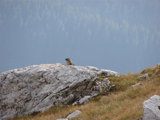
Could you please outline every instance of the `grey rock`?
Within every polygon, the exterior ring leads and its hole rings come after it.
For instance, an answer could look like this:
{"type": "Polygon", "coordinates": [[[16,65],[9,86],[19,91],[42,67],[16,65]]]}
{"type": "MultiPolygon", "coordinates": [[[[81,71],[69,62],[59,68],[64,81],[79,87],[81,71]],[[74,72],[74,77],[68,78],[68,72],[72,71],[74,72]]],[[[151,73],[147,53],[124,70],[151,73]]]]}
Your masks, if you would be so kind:
{"type": "Polygon", "coordinates": [[[110,82],[108,78],[104,78],[106,79],[103,79],[102,83],[102,87],[108,87],[110,84],[110,82]]]}
{"type": "MultiPolygon", "coordinates": [[[[101,83],[101,86],[97,84],[98,82],[97,76],[99,73],[98,68],[90,66],[85,67],[81,66],[75,66],[65,65],[58,63],[54,64],[46,64],[29,66],[24,68],[16,69],[5,72],[0,75],[0,119],[4,119],[16,117],[27,114],[30,114],[36,112],[41,112],[54,106],[68,105],[76,103],[84,99],[84,104],[87,100],[85,96],[90,96],[92,97],[97,95],[100,93],[100,89],[92,89],[96,86],[102,88],[106,86],[110,83],[108,79],[103,80],[103,83],[101,83]]],[[[108,74],[112,74],[119,75],[115,72],[111,72],[108,74]]],[[[104,70],[100,72],[108,71],[104,70]]]]}
{"type": "Polygon", "coordinates": [[[148,79],[149,78],[148,73],[147,73],[143,75],[138,77],[139,78],[143,78],[148,79]]]}
{"type": "Polygon", "coordinates": [[[108,92],[115,88],[116,86],[117,85],[113,85],[109,86],[109,88],[107,90],[108,92]]]}
{"type": "Polygon", "coordinates": [[[78,101],[76,101],[71,105],[74,106],[78,104],[78,101]]]}
{"type": "Polygon", "coordinates": [[[66,118],[59,118],[61,119],[56,119],[59,120],[69,120],[66,118]]]}
{"type": "Polygon", "coordinates": [[[0,79],[0,119],[4,119],[11,118],[35,112],[41,112],[53,106],[58,105],[68,105],[73,103],[76,101],[78,101],[85,96],[91,95],[92,94],[92,90],[91,89],[95,84],[97,76],[98,73],[96,68],[92,67],[72,66],[68,66],[58,63],[56,64],[48,64],[36,65],[18,69],[11,70],[3,73],[1,74],[0,79]]]}
{"type": "Polygon", "coordinates": [[[88,69],[93,70],[98,72],[100,70],[98,68],[91,66],[87,66],[88,69]]]}
{"type": "Polygon", "coordinates": [[[131,87],[135,87],[141,85],[143,85],[143,83],[138,83],[136,84],[131,86],[131,87]]]}
{"type": "Polygon", "coordinates": [[[91,96],[84,96],[83,98],[79,100],[79,104],[84,104],[88,103],[89,98],[91,98],[91,96]]]}
{"type": "Polygon", "coordinates": [[[143,120],[160,120],[160,96],[156,95],[155,95],[151,97],[147,100],[143,102],[144,113],[143,120]]]}
{"type": "Polygon", "coordinates": [[[114,71],[102,69],[97,73],[100,74],[105,74],[107,76],[119,76],[120,74],[114,71]]]}
{"type": "Polygon", "coordinates": [[[110,82],[108,78],[104,78],[101,82],[101,80],[97,80],[96,83],[95,87],[94,85],[92,89],[95,90],[99,91],[101,93],[103,88],[108,87],[110,84],[110,82]]]}
{"type": "Polygon", "coordinates": [[[76,111],[72,113],[67,116],[68,120],[70,118],[78,117],[77,116],[82,113],[81,111],[77,110],[76,111]]]}

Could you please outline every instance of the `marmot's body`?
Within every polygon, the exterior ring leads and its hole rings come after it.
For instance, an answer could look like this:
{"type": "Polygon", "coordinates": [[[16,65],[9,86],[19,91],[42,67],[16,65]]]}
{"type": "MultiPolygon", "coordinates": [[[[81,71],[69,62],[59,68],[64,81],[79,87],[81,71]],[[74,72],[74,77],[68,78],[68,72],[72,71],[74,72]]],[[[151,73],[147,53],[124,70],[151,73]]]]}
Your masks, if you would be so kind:
{"type": "Polygon", "coordinates": [[[71,65],[75,66],[75,64],[69,59],[71,58],[67,58],[65,59],[67,63],[67,65],[71,65]]]}

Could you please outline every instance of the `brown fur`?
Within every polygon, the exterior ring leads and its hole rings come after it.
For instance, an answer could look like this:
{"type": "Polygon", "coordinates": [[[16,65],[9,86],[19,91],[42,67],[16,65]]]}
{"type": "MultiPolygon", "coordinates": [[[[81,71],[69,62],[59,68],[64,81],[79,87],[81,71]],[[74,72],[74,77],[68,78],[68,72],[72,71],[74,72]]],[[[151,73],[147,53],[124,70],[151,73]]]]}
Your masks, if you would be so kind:
{"type": "Polygon", "coordinates": [[[67,65],[71,65],[75,66],[75,64],[69,59],[71,58],[67,58],[65,59],[67,63],[67,65]]]}

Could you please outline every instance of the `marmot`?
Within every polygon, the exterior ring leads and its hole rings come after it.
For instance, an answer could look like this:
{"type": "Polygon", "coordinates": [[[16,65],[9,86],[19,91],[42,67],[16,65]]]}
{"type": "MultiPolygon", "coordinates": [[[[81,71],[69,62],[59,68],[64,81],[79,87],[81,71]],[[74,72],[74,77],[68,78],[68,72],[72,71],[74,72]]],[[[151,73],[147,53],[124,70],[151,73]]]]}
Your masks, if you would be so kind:
{"type": "Polygon", "coordinates": [[[69,59],[71,58],[67,58],[65,59],[67,63],[67,65],[71,65],[75,66],[75,64],[69,59]]]}

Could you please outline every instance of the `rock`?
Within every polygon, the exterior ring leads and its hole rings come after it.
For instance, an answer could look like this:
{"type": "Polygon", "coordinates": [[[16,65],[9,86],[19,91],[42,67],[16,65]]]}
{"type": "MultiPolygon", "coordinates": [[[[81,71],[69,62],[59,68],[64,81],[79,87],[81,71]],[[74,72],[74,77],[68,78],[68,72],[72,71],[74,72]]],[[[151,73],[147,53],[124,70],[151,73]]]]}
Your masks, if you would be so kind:
{"type": "Polygon", "coordinates": [[[72,113],[67,116],[68,120],[70,118],[78,117],[77,116],[82,113],[81,111],[77,110],[76,111],[72,113]]]}
{"type": "MultiPolygon", "coordinates": [[[[92,89],[96,86],[100,86],[98,87],[102,88],[106,86],[111,82],[107,79],[105,79],[98,85],[98,81],[97,76],[99,73],[98,68],[90,66],[85,67],[81,66],[75,66],[65,65],[58,63],[54,64],[46,64],[29,66],[24,68],[16,69],[5,72],[0,75],[0,119],[4,119],[16,117],[23,115],[37,112],[41,112],[54,106],[68,105],[73,104],[78,102],[87,103],[87,96],[93,97],[99,94],[101,90],[92,89]]],[[[113,75],[118,75],[118,73],[112,71],[108,72],[109,70],[101,70],[101,74],[105,71],[105,73],[113,75]]]]}
{"type": "Polygon", "coordinates": [[[143,85],[143,83],[138,83],[136,84],[131,86],[131,87],[135,87],[141,85],[143,85]]]}
{"type": "Polygon", "coordinates": [[[114,91],[116,89],[116,85],[112,85],[108,87],[110,88],[107,89],[108,93],[110,91],[114,91]]]}
{"type": "Polygon", "coordinates": [[[138,77],[139,78],[143,78],[148,79],[149,78],[148,73],[147,73],[143,75],[138,77]]]}
{"type": "Polygon", "coordinates": [[[92,97],[90,96],[87,96],[83,97],[83,98],[79,100],[79,104],[84,104],[88,103],[88,99],[92,97]]]}
{"type": "Polygon", "coordinates": [[[118,73],[114,71],[101,69],[98,73],[100,75],[101,74],[105,74],[107,76],[119,76],[119,73],[118,73]]]}
{"type": "Polygon", "coordinates": [[[98,68],[91,66],[87,66],[88,69],[93,70],[98,72],[100,70],[98,68]]]}
{"type": "Polygon", "coordinates": [[[76,101],[78,101],[85,96],[90,96],[93,94],[91,89],[95,84],[97,76],[98,73],[96,68],[91,67],[73,66],[68,66],[58,63],[56,64],[50,64],[36,65],[18,69],[11,70],[6,72],[2,73],[0,77],[0,113],[0,119],[4,119],[16,117],[26,114],[30,114],[36,112],[41,112],[53,106],[58,105],[68,105],[73,103],[76,101]]]}
{"type": "Polygon", "coordinates": [[[96,81],[96,83],[97,85],[103,87],[101,88],[108,87],[110,84],[110,82],[108,78],[104,78],[102,81],[98,81],[100,80],[96,81]]]}
{"type": "Polygon", "coordinates": [[[71,105],[74,106],[78,104],[78,101],[76,101],[71,105]]]}
{"type": "Polygon", "coordinates": [[[110,80],[109,82],[108,78],[104,78],[101,82],[101,80],[97,80],[96,83],[95,87],[94,85],[92,89],[95,90],[100,91],[98,92],[102,92],[102,89],[109,86],[110,84],[110,80]]]}
{"type": "Polygon", "coordinates": [[[108,78],[104,78],[102,82],[102,88],[107,87],[110,85],[110,82],[108,78]]]}
{"type": "Polygon", "coordinates": [[[59,118],[61,119],[56,119],[59,120],[69,120],[66,118],[59,118]]]}
{"type": "Polygon", "coordinates": [[[143,120],[160,120],[160,96],[156,95],[155,95],[151,97],[147,100],[143,102],[144,113],[143,120]]]}

